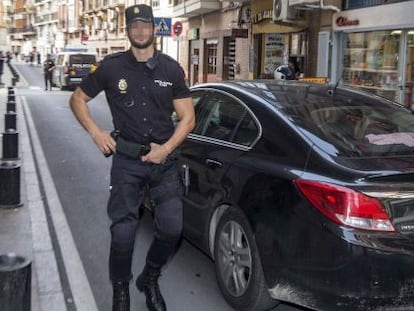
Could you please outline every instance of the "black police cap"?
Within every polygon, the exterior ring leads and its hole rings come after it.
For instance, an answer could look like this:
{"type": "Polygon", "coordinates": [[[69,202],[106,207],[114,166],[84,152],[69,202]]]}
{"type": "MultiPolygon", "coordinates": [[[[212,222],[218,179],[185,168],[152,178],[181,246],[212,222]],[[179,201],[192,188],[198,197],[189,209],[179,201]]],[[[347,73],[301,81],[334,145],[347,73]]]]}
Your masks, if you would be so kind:
{"type": "Polygon", "coordinates": [[[135,21],[139,21],[148,22],[154,23],[154,18],[153,14],[152,7],[144,4],[137,4],[139,5],[134,5],[127,8],[126,8],[125,12],[126,24],[128,25],[133,22],[135,21]]]}

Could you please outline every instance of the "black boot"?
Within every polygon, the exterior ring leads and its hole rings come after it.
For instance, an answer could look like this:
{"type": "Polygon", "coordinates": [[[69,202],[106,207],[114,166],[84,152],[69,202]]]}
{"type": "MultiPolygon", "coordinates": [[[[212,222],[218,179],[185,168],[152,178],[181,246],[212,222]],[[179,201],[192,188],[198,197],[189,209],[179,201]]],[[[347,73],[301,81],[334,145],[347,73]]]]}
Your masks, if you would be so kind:
{"type": "Polygon", "coordinates": [[[114,282],[112,283],[113,287],[113,306],[112,311],[130,311],[130,305],[129,286],[129,282],[125,281],[117,281],[119,282],[114,282]]]}
{"type": "Polygon", "coordinates": [[[146,297],[146,302],[147,306],[150,311],[166,311],[166,307],[165,302],[161,294],[160,289],[158,283],[158,279],[161,273],[161,267],[152,265],[150,263],[146,263],[143,271],[138,277],[136,281],[136,285],[139,291],[144,293],[146,297]]]}

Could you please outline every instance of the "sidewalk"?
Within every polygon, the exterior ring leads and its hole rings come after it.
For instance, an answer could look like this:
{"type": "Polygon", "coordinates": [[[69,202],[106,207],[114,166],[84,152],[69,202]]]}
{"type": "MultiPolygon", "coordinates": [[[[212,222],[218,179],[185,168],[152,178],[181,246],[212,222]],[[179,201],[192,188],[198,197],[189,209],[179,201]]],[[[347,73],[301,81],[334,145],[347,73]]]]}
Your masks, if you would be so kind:
{"type": "MultiPolygon", "coordinates": [[[[30,138],[27,124],[32,120],[28,120],[27,107],[19,94],[19,89],[26,87],[26,83],[22,76],[14,88],[16,97],[17,128],[18,134],[20,169],[20,191],[22,206],[10,209],[0,208],[0,255],[13,253],[31,260],[32,277],[31,292],[31,311],[66,311],[67,307],[65,301],[53,246],[50,235],[43,197],[39,184],[39,179],[31,145],[32,141],[30,138]]],[[[4,64],[4,70],[1,81],[6,85],[0,89],[0,142],[2,142],[6,109],[8,91],[7,87],[12,86],[12,74],[7,64],[4,64]]],[[[0,144],[0,162],[3,154],[2,144],[0,144]]]]}

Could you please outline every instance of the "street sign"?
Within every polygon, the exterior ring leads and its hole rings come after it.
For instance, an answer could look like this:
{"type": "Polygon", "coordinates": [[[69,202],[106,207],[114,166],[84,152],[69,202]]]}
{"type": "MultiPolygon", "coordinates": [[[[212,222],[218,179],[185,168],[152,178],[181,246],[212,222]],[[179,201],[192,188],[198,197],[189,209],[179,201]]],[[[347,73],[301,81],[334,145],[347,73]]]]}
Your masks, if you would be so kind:
{"type": "Polygon", "coordinates": [[[171,24],[172,24],[171,18],[159,17],[155,17],[154,19],[155,25],[157,28],[156,36],[171,36],[172,34],[172,28],[171,24]]]}
{"type": "Polygon", "coordinates": [[[183,28],[183,26],[181,22],[180,21],[176,21],[173,26],[173,32],[176,36],[180,36],[182,32],[183,28]]]}

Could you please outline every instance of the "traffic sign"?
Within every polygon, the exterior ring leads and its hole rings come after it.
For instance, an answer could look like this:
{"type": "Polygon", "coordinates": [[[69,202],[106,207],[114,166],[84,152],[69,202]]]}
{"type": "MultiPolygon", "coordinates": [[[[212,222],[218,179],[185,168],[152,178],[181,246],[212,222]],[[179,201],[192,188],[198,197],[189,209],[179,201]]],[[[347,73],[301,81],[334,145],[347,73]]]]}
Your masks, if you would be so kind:
{"type": "Polygon", "coordinates": [[[157,28],[156,35],[159,36],[171,36],[172,30],[171,24],[172,24],[171,18],[161,17],[155,17],[154,20],[155,25],[157,28]]]}
{"type": "Polygon", "coordinates": [[[180,36],[182,32],[183,28],[183,26],[181,22],[180,21],[176,21],[173,26],[173,32],[176,36],[180,36]]]}

